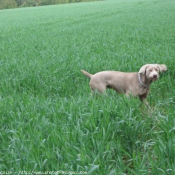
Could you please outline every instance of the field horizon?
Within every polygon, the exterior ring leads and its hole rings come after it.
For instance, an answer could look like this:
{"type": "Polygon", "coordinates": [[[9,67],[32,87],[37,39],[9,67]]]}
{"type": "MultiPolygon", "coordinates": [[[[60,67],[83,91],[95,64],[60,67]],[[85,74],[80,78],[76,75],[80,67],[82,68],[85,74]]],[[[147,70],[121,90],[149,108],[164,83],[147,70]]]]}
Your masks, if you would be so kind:
{"type": "Polygon", "coordinates": [[[37,7],[30,7],[4,10],[0,10],[0,62],[1,66],[0,73],[0,113],[1,119],[0,128],[0,172],[11,174],[41,173],[50,174],[59,174],[126,175],[136,174],[141,175],[173,175],[175,171],[175,113],[174,109],[175,103],[174,63],[175,49],[175,2],[171,0],[164,1],[160,0],[108,0],[37,7]],[[168,71],[161,74],[159,80],[151,84],[150,93],[147,98],[153,112],[151,112],[136,98],[128,98],[111,90],[107,90],[107,96],[99,96],[93,99],[89,86],[89,79],[79,71],[83,69],[93,74],[105,70],[117,70],[125,72],[138,72],[141,66],[148,63],[167,64],[168,71]]]}

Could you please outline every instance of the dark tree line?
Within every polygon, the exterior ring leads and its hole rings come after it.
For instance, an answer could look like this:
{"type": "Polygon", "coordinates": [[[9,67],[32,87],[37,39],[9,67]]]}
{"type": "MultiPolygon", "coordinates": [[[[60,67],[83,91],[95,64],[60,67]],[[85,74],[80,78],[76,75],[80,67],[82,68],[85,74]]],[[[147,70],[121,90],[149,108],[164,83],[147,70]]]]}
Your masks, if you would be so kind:
{"type": "Polygon", "coordinates": [[[46,5],[61,4],[67,3],[82,2],[97,1],[99,0],[0,0],[0,9],[16,8],[19,7],[25,7],[40,6],[46,5]]]}

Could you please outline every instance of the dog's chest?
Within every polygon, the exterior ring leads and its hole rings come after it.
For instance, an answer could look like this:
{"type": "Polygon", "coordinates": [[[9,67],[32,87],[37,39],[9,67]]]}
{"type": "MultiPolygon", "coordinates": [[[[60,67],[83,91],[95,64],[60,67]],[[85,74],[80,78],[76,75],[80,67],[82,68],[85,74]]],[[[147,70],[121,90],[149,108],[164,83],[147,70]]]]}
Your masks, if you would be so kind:
{"type": "Polygon", "coordinates": [[[148,92],[150,90],[148,88],[142,87],[139,86],[139,94],[137,95],[142,95],[148,92]]]}
{"type": "Polygon", "coordinates": [[[149,89],[143,87],[137,86],[139,87],[130,87],[130,94],[132,94],[134,96],[139,96],[147,93],[149,89]]]}

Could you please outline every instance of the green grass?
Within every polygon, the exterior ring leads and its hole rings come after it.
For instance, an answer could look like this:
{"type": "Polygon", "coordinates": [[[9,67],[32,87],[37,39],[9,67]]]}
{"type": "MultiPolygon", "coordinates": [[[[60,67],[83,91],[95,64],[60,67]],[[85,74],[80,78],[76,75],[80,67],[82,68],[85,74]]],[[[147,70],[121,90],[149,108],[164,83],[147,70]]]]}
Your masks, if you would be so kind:
{"type": "Polygon", "coordinates": [[[0,118],[0,171],[8,171],[14,174],[26,174],[19,171],[32,171],[36,172],[59,171],[52,174],[61,174],[71,172],[94,174],[115,175],[134,174],[143,175],[158,175],[174,174],[175,170],[175,98],[174,67],[175,45],[175,0],[107,0],[98,2],[69,4],[62,5],[4,10],[0,11],[0,118]],[[89,79],[82,74],[79,70],[84,69],[92,73],[105,70],[137,71],[146,63],[159,63],[167,65],[168,71],[160,76],[159,80],[151,85],[151,91],[148,100],[153,110],[151,115],[138,99],[131,98],[130,100],[125,97],[109,90],[107,97],[101,96],[93,99],[90,94],[89,79]]]}

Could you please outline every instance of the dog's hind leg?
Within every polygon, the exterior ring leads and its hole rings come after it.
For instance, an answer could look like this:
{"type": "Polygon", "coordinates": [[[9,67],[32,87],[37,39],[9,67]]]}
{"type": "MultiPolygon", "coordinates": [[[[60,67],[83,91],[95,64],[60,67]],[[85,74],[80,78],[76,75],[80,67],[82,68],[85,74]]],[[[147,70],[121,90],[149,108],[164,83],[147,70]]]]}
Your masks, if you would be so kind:
{"type": "Polygon", "coordinates": [[[90,82],[90,86],[92,91],[97,91],[99,93],[104,93],[106,90],[106,86],[102,83],[98,84],[100,83],[96,84],[98,83],[94,83],[90,82]]]}

